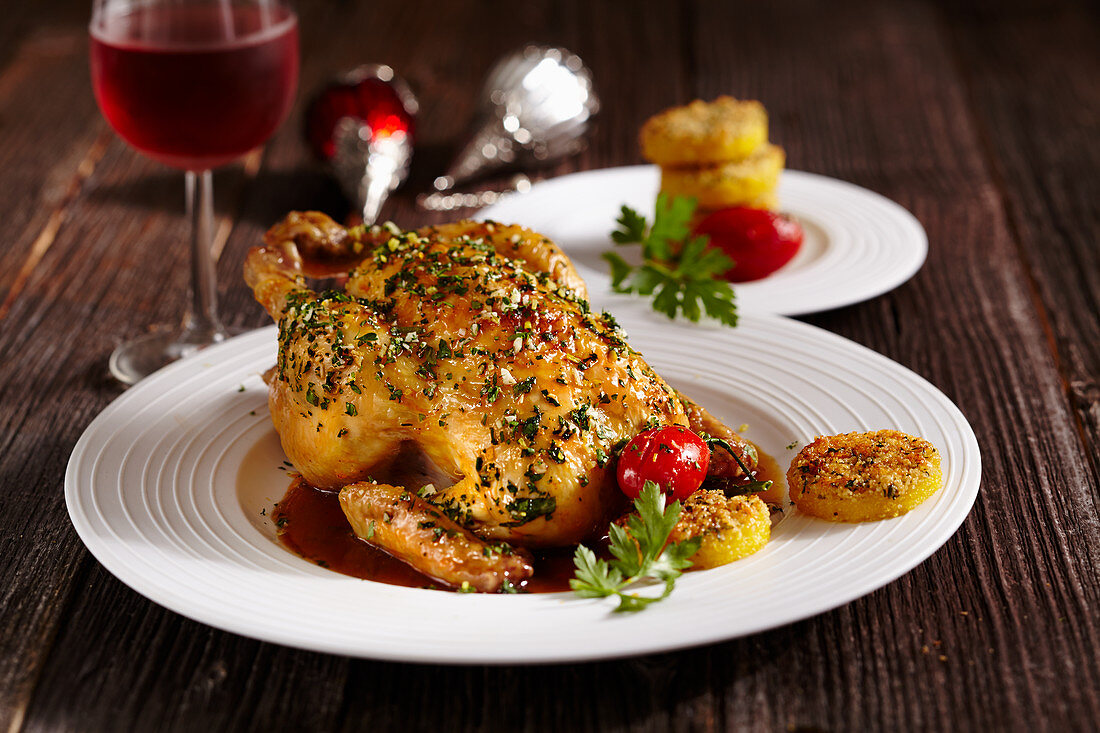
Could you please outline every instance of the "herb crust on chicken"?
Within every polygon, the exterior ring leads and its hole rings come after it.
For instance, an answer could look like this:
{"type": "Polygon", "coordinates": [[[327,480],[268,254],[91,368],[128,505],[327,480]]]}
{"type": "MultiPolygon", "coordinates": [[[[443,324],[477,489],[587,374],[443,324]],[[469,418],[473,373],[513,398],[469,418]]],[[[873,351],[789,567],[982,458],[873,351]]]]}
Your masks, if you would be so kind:
{"type": "MultiPolygon", "coordinates": [[[[519,583],[533,571],[522,553],[488,551],[497,542],[528,548],[571,545],[600,531],[622,504],[611,463],[617,448],[646,427],[678,423],[728,439],[751,468],[757,459],[753,447],[667,384],[628,343],[611,315],[591,312],[584,284],[566,255],[546,237],[517,226],[467,221],[404,232],[392,227],[343,228],[321,213],[292,213],[267,233],[264,246],[250,251],[244,273],[259,302],[279,324],[279,355],[268,385],[271,415],[285,452],[306,480],[321,488],[341,491],[341,504],[357,534],[443,583],[490,591],[519,583]],[[428,487],[392,487],[382,481],[396,456],[411,443],[437,468],[441,479],[428,487]],[[348,271],[345,290],[310,290],[306,275],[348,271]],[[393,521],[399,504],[400,524],[418,531],[369,531],[370,523],[393,521]],[[462,570],[478,552],[484,557],[475,574],[462,570]]],[[[734,475],[738,469],[717,459],[714,471],[734,475]]]]}

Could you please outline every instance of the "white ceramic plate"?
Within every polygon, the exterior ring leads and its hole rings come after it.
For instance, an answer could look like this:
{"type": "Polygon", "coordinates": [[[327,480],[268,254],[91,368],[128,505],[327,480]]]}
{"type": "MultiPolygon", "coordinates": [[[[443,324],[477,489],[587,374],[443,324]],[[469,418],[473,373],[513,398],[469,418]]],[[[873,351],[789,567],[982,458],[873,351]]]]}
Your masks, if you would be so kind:
{"type": "MultiPolygon", "coordinates": [[[[798,315],[823,311],[860,302],[889,291],[911,278],[923,264],[927,253],[927,237],[920,223],[904,208],[885,197],[847,182],[789,169],[781,175],[779,190],[780,211],[793,215],[803,226],[806,240],[794,259],[765,279],[734,285],[740,311],[798,315]]],[[[607,280],[608,266],[599,255],[614,246],[608,237],[624,203],[652,219],[660,174],[655,166],[632,166],[582,172],[536,183],[528,193],[511,195],[478,213],[477,218],[524,225],[541,233],[558,243],[570,255],[585,281],[594,282],[594,275],[607,280]]],[[[618,248],[623,255],[632,249],[618,248]]]]}
{"type": "Polygon", "coordinates": [[[282,496],[289,479],[278,467],[283,458],[270,424],[260,372],[275,361],[276,335],[273,327],[240,336],[164,369],[130,389],[93,421],[73,451],[66,474],[66,499],[72,521],[85,544],[110,572],[151,600],[201,622],[250,637],[313,650],[371,658],[440,663],[536,663],[600,659],[682,648],[746,635],[817,614],[877,589],[920,563],[948,539],[967,515],[979,488],[980,458],[974,435],[958,409],[926,381],[876,353],[814,327],[776,316],[745,316],[737,330],[673,325],[635,300],[603,293],[594,298],[596,305],[611,308],[654,368],[733,426],[748,423],[747,435],[785,467],[800,445],[820,434],[891,427],[926,437],[941,450],[946,486],[923,506],[899,519],[858,525],[832,524],[788,511],[762,552],[728,566],[684,575],[671,597],[636,615],[612,614],[613,601],[580,599],[568,593],[536,595],[466,595],[385,585],[343,576],[303,560],[278,545],[269,518],[260,512],[282,496]],[[239,494],[237,474],[246,463],[254,469],[239,494]]]}

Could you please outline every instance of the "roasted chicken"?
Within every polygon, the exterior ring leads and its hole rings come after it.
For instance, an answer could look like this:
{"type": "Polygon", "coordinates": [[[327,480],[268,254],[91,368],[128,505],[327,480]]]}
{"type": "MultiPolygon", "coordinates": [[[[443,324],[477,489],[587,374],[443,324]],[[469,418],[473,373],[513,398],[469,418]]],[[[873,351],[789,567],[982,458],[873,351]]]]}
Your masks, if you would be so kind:
{"type": "MultiPolygon", "coordinates": [[[[315,486],[340,492],[341,505],[357,535],[445,584],[489,591],[520,583],[534,571],[526,549],[569,545],[598,534],[623,504],[613,471],[615,450],[647,426],[678,423],[728,439],[750,469],[757,459],[753,447],[667,384],[628,344],[612,316],[590,311],[584,284],[563,252],[545,237],[520,227],[466,221],[404,233],[392,227],[344,228],[319,213],[292,213],[267,233],[264,245],[250,251],[244,273],[258,300],[279,325],[279,358],[269,377],[269,408],[284,450],[302,476],[315,486]],[[435,468],[440,479],[426,486],[393,485],[394,459],[413,443],[435,468]],[[307,286],[307,276],[347,271],[346,289],[316,292],[307,286]]],[[[713,453],[712,472],[734,477],[740,469],[720,451],[713,453]]]]}

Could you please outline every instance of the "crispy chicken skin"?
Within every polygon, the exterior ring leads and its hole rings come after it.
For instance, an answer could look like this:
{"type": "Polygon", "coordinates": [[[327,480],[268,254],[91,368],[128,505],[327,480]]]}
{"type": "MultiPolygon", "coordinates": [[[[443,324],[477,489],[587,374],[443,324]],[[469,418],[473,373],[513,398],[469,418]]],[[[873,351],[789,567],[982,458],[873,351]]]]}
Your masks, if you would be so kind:
{"type": "MultiPolygon", "coordinates": [[[[471,570],[456,558],[482,540],[534,547],[571,545],[603,529],[621,503],[611,460],[616,447],[652,424],[683,424],[729,439],[750,467],[756,463],[755,449],[699,407],[679,396],[627,343],[611,315],[590,313],[584,284],[563,251],[543,236],[517,226],[467,221],[407,232],[381,227],[344,229],[320,213],[292,213],[268,232],[264,245],[250,251],[244,273],[258,300],[279,324],[279,359],[270,381],[269,406],[285,452],[309,483],[341,492],[341,505],[358,535],[443,582],[491,590],[525,573],[512,555],[498,554],[471,570]],[[377,520],[400,487],[365,489],[411,441],[449,478],[415,507],[438,509],[451,523],[440,541],[440,533],[377,531],[377,520]],[[350,270],[345,291],[314,292],[306,286],[306,274],[350,270]],[[475,535],[458,542],[459,531],[475,535]],[[372,518],[376,531],[366,536],[372,518]]],[[[734,476],[738,469],[718,460],[714,471],[734,476]]]]}
{"type": "Polygon", "coordinates": [[[533,573],[529,554],[522,550],[516,550],[504,543],[492,544],[478,538],[445,516],[431,503],[402,487],[370,482],[362,482],[345,486],[339,494],[340,503],[356,535],[384,548],[392,555],[415,567],[429,577],[460,587],[464,585],[485,592],[498,591],[506,581],[517,587],[533,573]]]}

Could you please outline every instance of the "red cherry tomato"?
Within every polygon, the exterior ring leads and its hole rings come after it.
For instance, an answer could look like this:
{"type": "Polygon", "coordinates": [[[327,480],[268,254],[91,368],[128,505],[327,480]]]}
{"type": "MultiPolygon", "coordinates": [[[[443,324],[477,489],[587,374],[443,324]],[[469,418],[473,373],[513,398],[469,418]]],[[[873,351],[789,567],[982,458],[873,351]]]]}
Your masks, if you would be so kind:
{"type": "Polygon", "coordinates": [[[684,500],[699,488],[707,473],[709,462],[709,448],[702,438],[686,428],[676,425],[648,429],[634,437],[620,453],[617,469],[618,483],[623,492],[632,499],[637,498],[647,479],[656,482],[661,490],[675,499],[684,500]]]}
{"type": "Polygon", "coordinates": [[[747,207],[735,207],[716,211],[705,218],[695,227],[695,233],[708,236],[712,247],[718,248],[734,261],[734,266],[724,274],[724,278],[732,282],[742,282],[760,279],[774,272],[793,258],[802,244],[804,235],[801,226],[794,220],[767,210],[747,207]]]}

